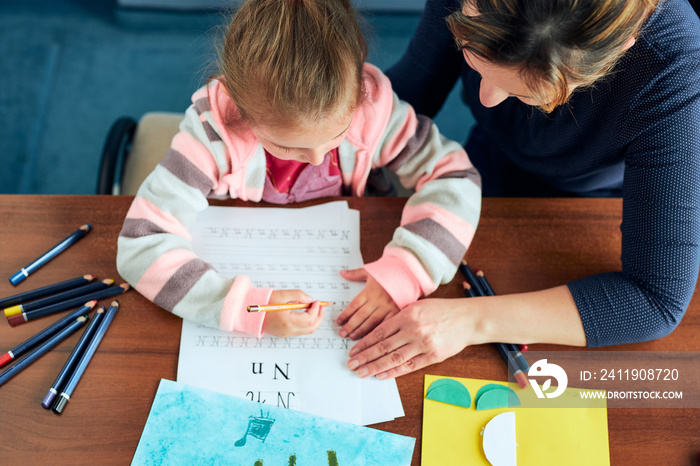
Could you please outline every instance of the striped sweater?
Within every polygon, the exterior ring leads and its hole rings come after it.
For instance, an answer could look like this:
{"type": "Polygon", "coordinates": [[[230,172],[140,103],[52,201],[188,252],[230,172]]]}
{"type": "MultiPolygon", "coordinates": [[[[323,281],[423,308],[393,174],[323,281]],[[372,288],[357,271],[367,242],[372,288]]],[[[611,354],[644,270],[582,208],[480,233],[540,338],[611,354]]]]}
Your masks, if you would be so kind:
{"type": "MultiPolygon", "coordinates": [[[[167,154],[140,187],[128,213],[118,239],[117,268],[122,277],[155,304],[182,317],[204,325],[229,331],[241,331],[260,336],[265,313],[246,313],[245,306],[268,302],[273,289],[255,288],[248,277],[240,275],[230,280],[194,254],[187,228],[208,204],[207,198],[234,198],[256,202],[261,200],[266,180],[265,150],[246,125],[224,126],[225,117],[235,112],[235,106],[215,80],[196,92],[167,154]]],[[[480,214],[481,197],[480,178],[460,144],[442,137],[430,119],[416,114],[408,104],[398,99],[385,75],[373,65],[366,64],[364,70],[365,99],[355,111],[349,130],[338,151],[344,190],[362,197],[371,168],[384,166],[396,173],[403,186],[416,191],[406,202],[400,224],[379,260],[365,265],[365,269],[390,295],[400,308],[432,292],[441,284],[451,280],[472,239],[480,214]]]]}

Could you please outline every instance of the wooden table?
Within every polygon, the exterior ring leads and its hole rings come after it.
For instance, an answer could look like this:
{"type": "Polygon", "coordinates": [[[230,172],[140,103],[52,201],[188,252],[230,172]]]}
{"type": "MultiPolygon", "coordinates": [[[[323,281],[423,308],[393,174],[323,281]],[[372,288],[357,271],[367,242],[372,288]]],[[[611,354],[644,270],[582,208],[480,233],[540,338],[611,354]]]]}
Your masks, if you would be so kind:
{"type": "MultiPolygon", "coordinates": [[[[3,466],[46,464],[86,465],[129,464],[139,441],[159,380],[176,378],[181,319],[158,308],[132,290],[119,297],[121,309],[62,415],[58,416],[41,408],[40,403],[79,336],[78,332],[0,388],[0,462],[3,466]]],[[[471,265],[485,269],[495,290],[501,294],[551,287],[590,274],[619,269],[621,201],[612,199],[485,199],[480,225],[467,257],[471,265]]],[[[88,273],[120,282],[115,266],[116,240],[132,197],[101,196],[0,196],[0,298],[88,273]],[[94,228],[90,234],[14,289],[6,278],[82,224],[90,222],[94,228]]],[[[700,412],[696,409],[609,409],[610,462],[614,465],[694,465],[700,450],[700,412]]],[[[474,346],[443,362],[397,379],[406,416],[374,427],[417,438],[413,464],[420,463],[423,375],[430,374],[504,380],[503,364],[492,345],[474,346]]],[[[361,211],[362,254],[367,262],[378,258],[397,224],[405,198],[348,198],[351,207],[361,211]]],[[[700,351],[700,302],[696,295],[681,325],[669,336],[658,341],[612,348],[623,350],[700,351]]],[[[0,322],[0,355],[56,319],[49,317],[12,328],[0,322]]],[[[440,297],[461,297],[460,275],[434,294],[440,297]]],[[[566,349],[547,345],[532,345],[535,350],[566,349]]],[[[243,205],[229,200],[228,205],[243,205]]]]}

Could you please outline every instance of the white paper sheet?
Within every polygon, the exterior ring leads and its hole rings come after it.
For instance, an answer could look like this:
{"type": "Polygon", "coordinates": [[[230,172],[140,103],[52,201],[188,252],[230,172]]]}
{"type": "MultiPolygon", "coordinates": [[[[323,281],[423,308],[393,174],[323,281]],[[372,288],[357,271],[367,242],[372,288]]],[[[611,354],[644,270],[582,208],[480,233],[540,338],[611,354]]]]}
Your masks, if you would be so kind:
{"type": "Polygon", "coordinates": [[[395,381],[362,380],[345,367],[352,341],[339,337],[335,318],[364,285],[348,282],[338,275],[340,270],[362,267],[359,243],[359,212],[349,209],[346,202],[334,202],[302,209],[210,207],[201,212],[192,230],[194,251],[226,276],[246,274],[257,287],[281,289],[301,289],[316,299],[336,302],[326,309],[326,316],[320,328],[312,335],[283,339],[267,336],[258,339],[242,333],[229,333],[200,326],[188,321],[183,321],[177,381],[257,401],[363,425],[386,421],[404,415],[395,381]]]}

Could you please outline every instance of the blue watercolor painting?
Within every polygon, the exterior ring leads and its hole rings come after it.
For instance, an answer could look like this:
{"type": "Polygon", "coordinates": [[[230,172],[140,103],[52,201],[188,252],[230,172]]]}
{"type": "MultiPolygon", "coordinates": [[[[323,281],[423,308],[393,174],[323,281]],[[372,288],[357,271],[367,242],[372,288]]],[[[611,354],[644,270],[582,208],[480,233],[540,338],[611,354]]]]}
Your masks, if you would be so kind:
{"type": "Polygon", "coordinates": [[[237,465],[246,466],[289,465],[320,465],[339,466],[362,465],[410,465],[415,444],[414,438],[404,436],[255,402],[163,379],[160,384],[131,465],[237,465]]]}

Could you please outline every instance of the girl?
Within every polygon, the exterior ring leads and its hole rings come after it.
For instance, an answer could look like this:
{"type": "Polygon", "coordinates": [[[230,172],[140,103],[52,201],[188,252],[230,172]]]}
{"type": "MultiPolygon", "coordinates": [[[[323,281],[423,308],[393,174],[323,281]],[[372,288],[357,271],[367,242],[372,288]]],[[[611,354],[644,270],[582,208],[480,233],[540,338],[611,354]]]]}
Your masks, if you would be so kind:
{"type": "Polygon", "coordinates": [[[256,289],[245,275],[228,280],[193,254],[186,229],[207,205],[207,197],[263,201],[281,204],[343,194],[362,195],[371,169],[384,166],[396,172],[403,185],[416,191],[405,207],[401,224],[380,259],[344,276],[349,279],[367,281],[363,291],[349,303],[342,316],[352,331],[364,333],[421,296],[431,293],[440,284],[450,281],[473,236],[480,212],[480,179],[460,145],[442,138],[434,124],[393,95],[389,81],[376,67],[365,63],[366,47],[350,0],[252,0],[244,2],[229,25],[221,53],[220,76],[197,91],[165,158],[141,186],[128,213],[118,241],[117,263],[120,274],[150,301],[184,318],[228,331],[239,330],[260,336],[263,332],[282,337],[314,332],[324,316],[317,301],[305,312],[246,313],[247,305],[266,303],[312,302],[301,290],[256,289]]]}

